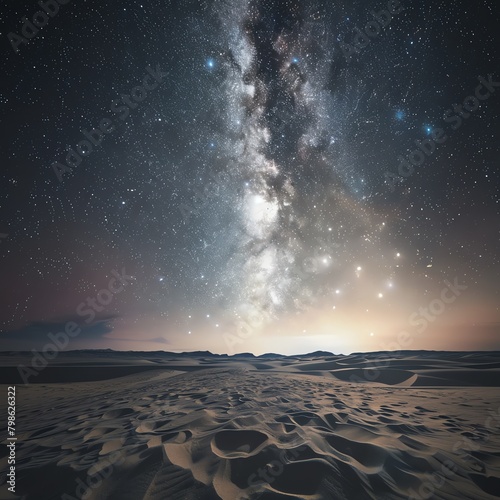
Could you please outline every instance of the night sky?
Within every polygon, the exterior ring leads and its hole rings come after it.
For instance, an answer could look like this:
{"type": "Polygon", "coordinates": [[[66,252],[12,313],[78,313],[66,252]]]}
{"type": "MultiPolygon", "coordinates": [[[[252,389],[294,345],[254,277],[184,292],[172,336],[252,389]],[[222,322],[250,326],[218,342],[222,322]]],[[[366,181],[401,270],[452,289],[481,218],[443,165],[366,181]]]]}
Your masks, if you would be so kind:
{"type": "Polygon", "coordinates": [[[133,350],[209,350],[217,353],[254,352],[304,353],[322,349],[338,353],[384,350],[404,335],[409,349],[471,350],[500,349],[500,217],[498,164],[500,149],[500,6],[497,0],[342,1],[240,0],[105,2],[75,0],[59,5],[53,17],[35,16],[42,9],[36,2],[9,1],[1,7],[0,112],[2,156],[0,209],[1,327],[2,349],[42,349],[50,337],[75,322],[79,329],[66,348],[105,348],[133,350]],[[31,30],[22,24],[35,18],[45,26],[31,30]]]}

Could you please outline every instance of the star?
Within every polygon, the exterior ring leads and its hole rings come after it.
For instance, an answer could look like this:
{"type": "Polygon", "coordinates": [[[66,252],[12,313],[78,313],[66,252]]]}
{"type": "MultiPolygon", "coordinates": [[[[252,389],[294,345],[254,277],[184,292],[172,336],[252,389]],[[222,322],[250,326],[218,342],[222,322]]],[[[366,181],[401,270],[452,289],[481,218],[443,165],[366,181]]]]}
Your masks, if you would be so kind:
{"type": "MultiPolygon", "coordinates": [[[[91,30],[79,30],[79,37],[65,37],[63,47],[41,40],[58,34],[58,22],[78,27],[76,17],[49,23],[31,40],[18,46],[23,67],[33,70],[35,84],[15,92],[21,66],[11,65],[15,52],[0,61],[9,88],[0,97],[4,122],[18,124],[20,109],[25,124],[5,129],[0,238],[1,262],[7,282],[20,273],[5,301],[2,329],[15,331],[28,324],[73,315],[86,290],[101,289],[111,271],[139,277],[103,309],[101,316],[114,319],[98,331],[114,331],[114,335],[81,335],[84,346],[126,349],[140,345],[114,339],[145,339],[153,324],[163,330],[174,350],[194,347],[185,336],[189,330],[204,348],[225,351],[220,331],[229,324],[259,324],[237,349],[252,351],[263,345],[292,352],[303,348],[299,338],[279,338],[277,321],[300,321],[293,329],[299,337],[305,327],[330,349],[360,351],[377,346],[366,337],[371,331],[384,340],[393,324],[378,330],[379,310],[390,306],[396,319],[439,297],[445,280],[462,279],[476,292],[461,295],[448,313],[459,322],[468,315],[477,320],[480,309],[491,324],[500,321],[496,292],[500,263],[491,241],[498,239],[498,206],[495,159],[500,155],[500,125],[495,119],[498,102],[491,66],[500,35],[490,29],[497,11],[483,1],[472,18],[463,6],[443,1],[429,24],[412,8],[387,18],[383,5],[372,12],[368,0],[343,7],[331,2],[261,0],[254,2],[197,2],[173,13],[166,2],[121,7],[117,24],[108,16],[98,22],[111,44],[88,66],[95,39],[91,30]],[[462,33],[436,51],[432,45],[452,18],[462,33]],[[50,107],[40,97],[51,90],[55,73],[58,101],[50,107]],[[87,76],[82,81],[80,67],[65,63],[78,50],[87,76]],[[309,327],[303,314],[314,310],[314,326],[309,327]],[[141,34],[131,28],[128,17],[141,25],[141,34]],[[161,37],[154,35],[158,23],[166,26],[161,37]],[[92,103],[75,100],[76,95],[91,97],[92,103]],[[40,44],[44,45],[43,61],[37,60],[40,44]],[[441,128],[450,142],[437,140],[441,128]],[[272,330],[268,345],[260,337],[272,330]],[[53,241],[65,252],[53,252],[53,241]],[[378,34],[376,26],[388,22],[378,34]]],[[[456,341],[443,332],[421,340],[423,348],[456,341]]],[[[14,6],[7,30],[22,31],[14,6]]],[[[96,17],[89,2],[82,2],[82,17],[96,17]]],[[[493,346],[473,335],[474,347],[493,346]]]]}

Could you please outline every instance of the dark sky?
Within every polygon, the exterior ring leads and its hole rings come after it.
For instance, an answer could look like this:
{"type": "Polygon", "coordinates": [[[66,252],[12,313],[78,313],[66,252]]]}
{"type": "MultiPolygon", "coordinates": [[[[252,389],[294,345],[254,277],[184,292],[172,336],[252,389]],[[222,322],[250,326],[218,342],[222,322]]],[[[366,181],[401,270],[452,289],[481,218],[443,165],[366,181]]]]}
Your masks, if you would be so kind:
{"type": "Polygon", "coordinates": [[[148,350],[210,350],[214,352],[304,352],[322,349],[340,352],[383,350],[405,330],[411,349],[500,349],[499,245],[500,59],[500,7],[497,0],[421,0],[417,2],[235,0],[119,2],[69,1],[45,19],[37,2],[8,1],[1,7],[0,118],[2,152],[0,216],[0,261],[2,282],[0,320],[3,349],[41,349],[56,334],[75,322],[80,330],[66,347],[148,350]],[[25,23],[34,19],[45,26],[31,30],[25,23]]]}

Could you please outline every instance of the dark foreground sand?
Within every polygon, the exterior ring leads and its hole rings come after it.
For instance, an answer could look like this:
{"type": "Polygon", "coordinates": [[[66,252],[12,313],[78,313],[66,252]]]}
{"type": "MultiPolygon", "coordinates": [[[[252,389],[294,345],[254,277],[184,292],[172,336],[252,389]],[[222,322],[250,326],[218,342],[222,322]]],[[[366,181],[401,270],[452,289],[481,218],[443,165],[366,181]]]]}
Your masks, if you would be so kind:
{"type": "MultiPolygon", "coordinates": [[[[16,497],[8,491],[4,472],[7,468],[6,441],[2,447],[0,498],[115,500],[256,499],[267,500],[290,499],[492,499],[500,496],[500,353],[400,353],[382,361],[379,355],[334,356],[320,353],[302,357],[216,357],[208,355],[172,356],[160,353],[125,354],[104,352],[62,354],[27,386],[17,382],[16,497]]],[[[3,364],[17,365],[21,357],[1,357],[3,364]]],[[[11,381],[15,373],[3,368],[2,382],[11,381]]],[[[5,417],[6,386],[2,386],[2,413],[5,417]]]]}

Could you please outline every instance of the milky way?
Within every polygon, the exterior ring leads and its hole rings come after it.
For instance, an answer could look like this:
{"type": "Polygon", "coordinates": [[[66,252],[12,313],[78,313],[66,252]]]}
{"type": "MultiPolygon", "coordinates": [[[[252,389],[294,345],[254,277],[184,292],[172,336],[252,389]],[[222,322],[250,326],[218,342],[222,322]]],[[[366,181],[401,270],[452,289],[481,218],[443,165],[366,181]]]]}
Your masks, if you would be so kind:
{"type": "MultiPolygon", "coordinates": [[[[349,172],[345,159],[345,145],[337,145],[339,131],[346,119],[346,112],[342,105],[342,96],[328,90],[332,52],[328,42],[330,37],[325,22],[314,21],[317,11],[310,7],[306,9],[295,3],[277,8],[268,4],[243,2],[221,11],[221,21],[227,30],[227,52],[222,53],[219,63],[226,79],[224,89],[226,102],[223,111],[228,140],[222,149],[226,156],[235,159],[231,166],[238,195],[228,243],[234,243],[235,252],[225,268],[223,281],[232,289],[237,311],[245,315],[253,313],[274,319],[278,313],[302,306],[307,299],[331,293],[340,277],[339,268],[350,257],[341,243],[349,233],[350,245],[362,235],[369,242],[369,235],[375,240],[377,231],[370,230],[376,215],[364,208],[351,194],[349,172]]],[[[350,79],[345,69],[343,79],[350,79]]]]}

